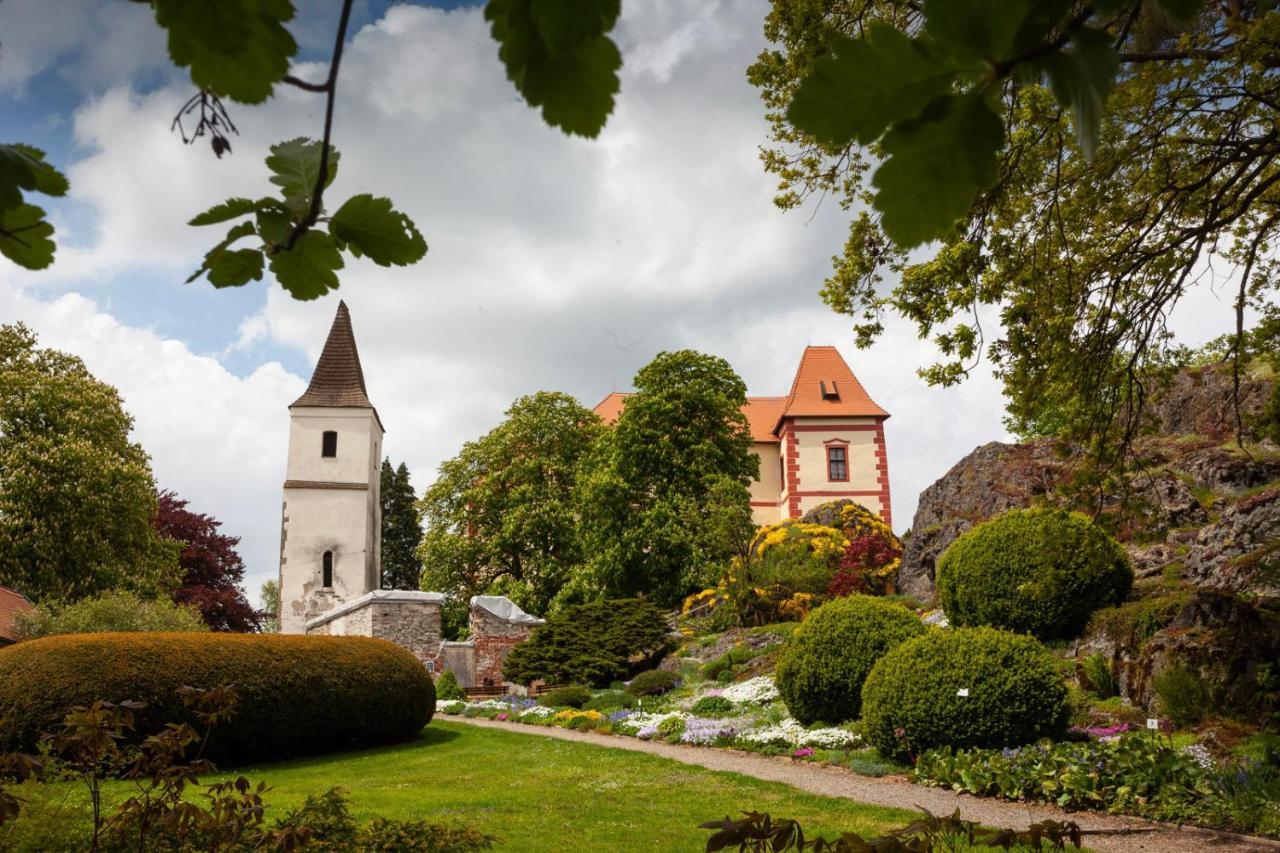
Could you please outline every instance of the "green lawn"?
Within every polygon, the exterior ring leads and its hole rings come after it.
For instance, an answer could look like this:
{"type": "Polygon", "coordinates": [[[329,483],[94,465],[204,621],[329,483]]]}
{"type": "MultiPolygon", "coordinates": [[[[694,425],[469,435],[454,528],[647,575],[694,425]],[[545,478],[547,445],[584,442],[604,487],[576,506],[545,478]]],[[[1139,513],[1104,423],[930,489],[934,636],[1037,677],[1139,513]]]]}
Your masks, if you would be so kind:
{"type": "Polygon", "coordinates": [[[782,784],[764,782],[736,774],[711,771],[644,754],[437,720],[414,743],[364,752],[248,768],[243,774],[275,787],[269,798],[275,808],[299,805],[307,796],[337,785],[349,789],[353,814],[359,819],[380,816],[469,823],[501,838],[497,850],[541,851],[586,850],[701,851],[709,833],[696,827],[702,822],[753,809],[799,819],[807,830],[851,830],[870,835],[910,822],[912,813],[805,794],[782,784]]]}

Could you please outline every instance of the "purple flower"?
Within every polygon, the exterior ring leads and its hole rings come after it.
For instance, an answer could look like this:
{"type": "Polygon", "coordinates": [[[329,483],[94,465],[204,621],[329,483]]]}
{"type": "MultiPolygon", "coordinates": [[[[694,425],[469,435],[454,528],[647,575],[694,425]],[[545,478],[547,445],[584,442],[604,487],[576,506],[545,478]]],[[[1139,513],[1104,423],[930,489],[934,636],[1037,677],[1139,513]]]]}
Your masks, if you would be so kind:
{"type": "Polygon", "coordinates": [[[630,717],[634,712],[630,710],[623,709],[611,713],[608,718],[611,723],[615,723],[620,722],[630,717]]]}

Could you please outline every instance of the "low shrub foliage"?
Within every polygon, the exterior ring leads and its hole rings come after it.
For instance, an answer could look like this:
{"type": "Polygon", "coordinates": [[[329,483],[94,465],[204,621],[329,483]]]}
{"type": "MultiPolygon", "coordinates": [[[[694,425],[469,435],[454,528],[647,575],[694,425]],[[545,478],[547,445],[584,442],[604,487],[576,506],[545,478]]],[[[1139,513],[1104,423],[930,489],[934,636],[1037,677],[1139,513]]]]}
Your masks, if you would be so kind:
{"type": "Polygon", "coordinates": [[[1045,640],[1078,637],[1095,611],[1124,602],[1133,585],[1133,573],[1126,554],[1117,542],[1085,517],[1057,509],[1013,510],[979,525],[957,538],[938,560],[937,587],[940,602],[952,626],[991,626],[1034,635],[1045,640]]]}
{"type": "Polygon", "coordinates": [[[208,632],[208,627],[197,609],[188,605],[179,605],[168,599],[143,599],[131,591],[120,590],[107,592],[66,605],[53,604],[41,605],[26,613],[18,613],[15,618],[16,634],[23,639],[34,639],[53,635],[108,632],[164,631],[169,632],[208,632]]]}
{"type": "Polygon", "coordinates": [[[592,699],[592,694],[589,688],[579,685],[569,685],[549,690],[538,698],[539,704],[549,707],[559,707],[582,708],[592,699]]]}
{"type": "Polygon", "coordinates": [[[512,649],[504,664],[504,678],[518,684],[528,684],[539,679],[549,683],[576,683],[604,687],[616,680],[625,679],[632,671],[632,659],[653,663],[669,650],[671,643],[665,614],[652,603],[642,599],[615,599],[570,606],[548,617],[546,623],[535,628],[529,638],[512,649]]]}
{"type": "Polygon", "coordinates": [[[680,681],[678,674],[670,671],[656,669],[640,673],[626,686],[626,692],[636,696],[646,696],[662,694],[678,685],[680,681]]]}
{"type": "Polygon", "coordinates": [[[835,723],[857,718],[861,713],[863,683],[874,664],[888,651],[908,639],[924,634],[926,629],[918,617],[899,605],[864,595],[852,595],[832,601],[815,610],[785,641],[780,652],[775,674],[777,688],[793,717],[805,725],[820,721],[835,723]]]}
{"type": "Polygon", "coordinates": [[[1180,663],[1175,662],[1166,666],[1154,675],[1152,683],[1159,709],[1179,728],[1191,727],[1200,723],[1212,707],[1213,694],[1209,684],[1198,674],[1180,663]]]}
{"type": "Polygon", "coordinates": [[[452,670],[445,670],[435,682],[435,689],[437,700],[442,701],[465,700],[465,692],[459,684],[452,670]]]}
{"type": "Polygon", "coordinates": [[[1089,687],[1096,696],[1101,699],[1107,699],[1118,695],[1118,687],[1114,671],[1110,662],[1102,653],[1093,653],[1082,660],[1081,667],[1089,687]]]}
{"type": "Polygon", "coordinates": [[[956,628],[929,632],[894,647],[871,669],[863,688],[863,720],[866,739],[886,756],[904,760],[934,747],[949,746],[959,748],[1016,746],[1064,734],[1070,711],[1067,701],[1067,690],[1050,653],[1034,638],[989,628],[956,628]]]}
{"type": "Polygon", "coordinates": [[[88,706],[102,697],[146,703],[138,713],[137,729],[153,730],[165,723],[191,720],[179,698],[178,688],[231,685],[240,697],[233,716],[212,732],[206,753],[209,758],[227,763],[269,760],[405,740],[417,734],[432,718],[435,701],[434,685],[422,664],[409,652],[389,642],[372,638],[204,633],[117,633],[65,635],[24,642],[0,650],[0,720],[0,750],[31,751],[42,734],[55,730],[73,706],[88,706]]]}
{"type": "Polygon", "coordinates": [[[722,715],[730,713],[734,710],[734,703],[725,697],[712,695],[703,697],[694,703],[690,710],[692,714],[699,716],[722,715]]]}

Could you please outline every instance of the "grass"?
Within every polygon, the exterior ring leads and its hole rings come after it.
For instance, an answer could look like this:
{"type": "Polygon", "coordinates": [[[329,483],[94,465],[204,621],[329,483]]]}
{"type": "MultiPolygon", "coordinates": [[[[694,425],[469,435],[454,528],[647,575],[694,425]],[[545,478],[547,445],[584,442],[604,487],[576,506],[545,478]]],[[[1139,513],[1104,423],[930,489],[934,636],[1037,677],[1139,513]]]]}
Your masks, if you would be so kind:
{"type": "MultiPolygon", "coordinates": [[[[270,785],[268,820],[335,786],[347,789],[353,815],[359,823],[377,817],[469,824],[500,838],[496,850],[516,851],[609,850],[661,851],[702,850],[709,833],[698,824],[753,809],[799,820],[809,834],[837,835],[841,831],[854,831],[867,836],[905,825],[915,817],[911,812],[802,793],[788,786],[730,773],[712,771],[649,755],[437,720],[417,740],[403,745],[239,769],[235,774],[270,785]]],[[[110,784],[108,797],[124,795],[123,784],[110,784]]],[[[64,792],[79,798],[79,787],[64,792]]]]}

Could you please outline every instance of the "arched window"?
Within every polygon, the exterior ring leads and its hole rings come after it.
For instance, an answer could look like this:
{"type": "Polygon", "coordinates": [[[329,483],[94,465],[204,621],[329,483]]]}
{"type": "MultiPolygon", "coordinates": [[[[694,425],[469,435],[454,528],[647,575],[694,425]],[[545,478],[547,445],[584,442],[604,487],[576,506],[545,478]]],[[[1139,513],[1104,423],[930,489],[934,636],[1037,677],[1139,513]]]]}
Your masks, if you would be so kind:
{"type": "Polygon", "coordinates": [[[336,457],[337,447],[337,439],[338,435],[336,431],[324,431],[322,435],[322,457],[328,458],[332,458],[336,457]]]}
{"type": "Polygon", "coordinates": [[[332,551],[327,551],[323,553],[322,566],[322,586],[325,588],[332,588],[333,584],[333,555],[332,551]]]}

